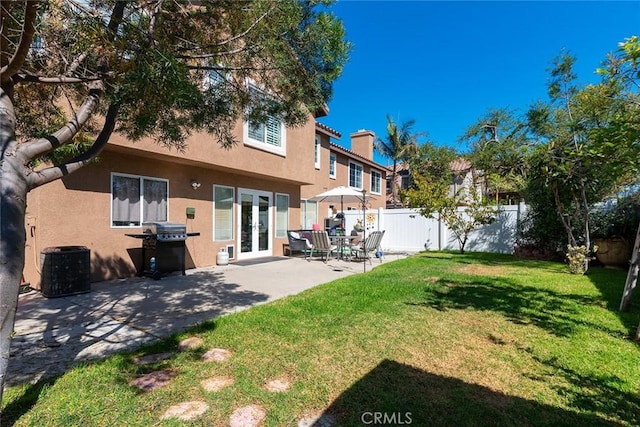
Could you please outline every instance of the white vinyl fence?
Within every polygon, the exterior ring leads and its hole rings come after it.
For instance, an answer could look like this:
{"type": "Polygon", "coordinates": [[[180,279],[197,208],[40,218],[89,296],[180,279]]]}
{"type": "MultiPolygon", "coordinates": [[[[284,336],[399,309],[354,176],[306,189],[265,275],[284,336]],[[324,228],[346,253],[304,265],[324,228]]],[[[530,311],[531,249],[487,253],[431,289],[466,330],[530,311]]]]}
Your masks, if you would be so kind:
{"type": "MultiPolygon", "coordinates": [[[[419,211],[412,209],[381,209],[368,210],[364,213],[360,210],[349,210],[344,212],[346,232],[349,233],[357,222],[366,224],[367,234],[376,230],[385,230],[385,234],[382,240],[382,250],[389,252],[401,251],[440,250],[446,249],[457,250],[459,246],[455,236],[444,223],[436,219],[428,219],[420,215],[419,211]]],[[[499,206],[497,220],[492,224],[481,227],[471,233],[465,247],[466,251],[478,251],[500,253],[512,253],[514,249],[517,225],[526,210],[525,204],[515,205],[499,206]]]]}

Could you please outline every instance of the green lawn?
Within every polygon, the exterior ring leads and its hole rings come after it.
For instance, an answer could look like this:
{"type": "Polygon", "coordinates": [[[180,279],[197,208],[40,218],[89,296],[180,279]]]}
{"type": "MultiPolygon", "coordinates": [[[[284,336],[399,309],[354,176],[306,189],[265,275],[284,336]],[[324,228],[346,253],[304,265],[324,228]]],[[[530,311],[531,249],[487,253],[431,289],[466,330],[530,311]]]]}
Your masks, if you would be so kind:
{"type": "Polygon", "coordinates": [[[396,422],[418,426],[538,425],[551,426],[640,425],[640,345],[630,340],[640,317],[637,303],[629,315],[616,312],[627,272],[592,267],[588,276],[568,275],[563,264],[520,260],[507,255],[428,253],[382,265],[368,273],[348,277],[282,300],[219,319],[131,354],[119,355],[97,363],[80,366],[65,375],[36,385],[13,388],[5,391],[3,425],[112,426],[184,425],[182,421],[160,419],[167,408],[182,401],[205,401],[210,408],[194,425],[227,425],[230,414],[237,408],[255,403],[267,411],[267,426],[294,426],[306,414],[325,411],[337,418],[340,426],[361,425],[377,412],[396,417],[396,422]],[[178,341],[190,336],[201,336],[206,344],[200,349],[178,352],[170,358],[149,367],[133,364],[134,356],[176,350],[178,341]],[[128,384],[136,377],[155,369],[170,369],[177,375],[170,385],[145,393],[128,384]],[[234,378],[236,383],[220,392],[205,392],[199,382],[218,375],[234,378]],[[233,351],[231,359],[224,362],[202,362],[202,353],[215,346],[233,351]],[[275,394],[262,388],[266,381],[275,378],[291,381],[289,392],[275,394]]]}

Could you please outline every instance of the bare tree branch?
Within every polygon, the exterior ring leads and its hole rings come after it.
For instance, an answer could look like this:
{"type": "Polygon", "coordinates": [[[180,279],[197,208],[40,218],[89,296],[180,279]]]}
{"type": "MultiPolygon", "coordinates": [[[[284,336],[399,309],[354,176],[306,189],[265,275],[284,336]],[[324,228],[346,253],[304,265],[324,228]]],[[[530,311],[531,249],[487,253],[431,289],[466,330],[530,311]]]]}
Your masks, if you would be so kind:
{"type": "Polygon", "coordinates": [[[157,21],[158,21],[162,13],[162,5],[163,1],[162,0],[158,0],[155,6],[151,19],[149,26],[148,38],[150,43],[153,42],[153,35],[157,21]]]}
{"type": "Polygon", "coordinates": [[[7,64],[0,69],[0,81],[5,82],[9,81],[13,75],[21,68],[29,51],[35,31],[35,22],[37,14],[37,10],[38,2],[31,0],[26,2],[25,13],[22,29],[20,33],[20,40],[18,46],[13,55],[9,60],[7,64]]]}
{"type": "Polygon", "coordinates": [[[111,104],[105,117],[105,122],[101,131],[89,149],[64,164],[54,166],[30,173],[27,177],[27,182],[30,190],[37,187],[65,176],[83,167],[93,159],[103,150],[112,134],[115,127],[116,120],[120,106],[117,104],[111,104]]]}
{"type": "Polygon", "coordinates": [[[46,77],[29,74],[17,74],[18,82],[23,81],[44,84],[52,85],[67,84],[88,83],[93,81],[102,80],[104,77],[97,76],[93,77],[78,77],[58,76],[46,77]]]}
{"type": "Polygon", "coordinates": [[[278,69],[278,67],[228,67],[210,66],[190,65],[186,65],[186,69],[197,70],[220,71],[273,71],[278,69]]]}
{"type": "Polygon", "coordinates": [[[81,128],[91,117],[98,105],[100,99],[104,91],[104,86],[102,81],[97,81],[90,84],[89,92],[84,102],[72,119],[65,126],[54,133],[45,137],[23,144],[20,148],[21,153],[28,158],[33,159],[49,152],[65,144],[69,143],[81,128]]]}
{"type": "Polygon", "coordinates": [[[66,72],[65,75],[69,76],[76,72],[81,63],[85,60],[87,56],[87,52],[85,52],[81,54],[71,63],[66,72]]]}

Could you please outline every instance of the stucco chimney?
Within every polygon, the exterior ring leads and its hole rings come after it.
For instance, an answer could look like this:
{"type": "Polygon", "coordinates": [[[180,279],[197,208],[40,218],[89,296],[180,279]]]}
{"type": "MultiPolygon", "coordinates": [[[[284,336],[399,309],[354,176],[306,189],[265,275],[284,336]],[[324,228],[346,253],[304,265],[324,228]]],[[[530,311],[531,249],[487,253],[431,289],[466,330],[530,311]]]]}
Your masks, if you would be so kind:
{"type": "Polygon", "coordinates": [[[374,141],[375,135],[372,131],[366,130],[359,130],[356,132],[350,134],[351,142],[351,151],[367,159],[373,160],[373,155],[374,141]]]}

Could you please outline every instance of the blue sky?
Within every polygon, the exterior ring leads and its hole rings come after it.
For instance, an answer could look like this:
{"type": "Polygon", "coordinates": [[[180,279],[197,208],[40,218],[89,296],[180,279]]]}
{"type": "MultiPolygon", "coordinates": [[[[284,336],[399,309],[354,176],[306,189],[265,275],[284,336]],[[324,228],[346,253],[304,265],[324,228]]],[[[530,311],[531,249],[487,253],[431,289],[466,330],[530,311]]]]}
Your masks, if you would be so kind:
{"type": "MultiPolygon", "coordinates": [[[[415,120],[414,132],[427,132],[428,139],[437,144],[452,146],[462,151],[464,147],[456,141],[459,136],[490,108],[510,108],[523,113],[536,100],[547,99],[546,86],[550,61],[564,49],[578,58],[575,69],[581,83],[595,82],[599,78],[593,74],[609,52],[616,50],[617,43],[632,35],[640,35],[640,1],[561,1],[493,1],[409,1],[340,0],[330,9],[344,22],[348,40],[353,43],[353,51],[341,77],[334,83],[334,95],[329,103],[330,115],[317,120],[343,134],[339,144],[350,147],[349,134],[361,129],[371,130],[380,138],[386,135],[386,117],[389,113],[397,123],[411,119],[415,120]]],[[[389,161],[375,153],[375,160],[386,165],[389,161]]]]}

